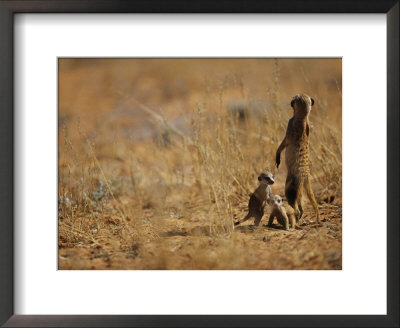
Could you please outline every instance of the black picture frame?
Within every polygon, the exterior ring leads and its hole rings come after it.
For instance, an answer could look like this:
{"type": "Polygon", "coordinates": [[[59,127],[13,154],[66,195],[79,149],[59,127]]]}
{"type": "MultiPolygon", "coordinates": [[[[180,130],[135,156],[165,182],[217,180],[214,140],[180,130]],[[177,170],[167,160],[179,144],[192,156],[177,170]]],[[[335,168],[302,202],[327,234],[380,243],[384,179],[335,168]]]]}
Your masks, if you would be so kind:
{"type": "Polygon", "coordinates": [[[208,326],[293,327],[399,327],[399,152],[399,0],[270,0],[207,0],[197,1],[177,0],[93,0],[89,1],[69,0],[30,0],[26,1],[14,0],[0,0],[0,195],[0,323],[6,327],[134,327],[166,326],[187,327],[208,326]],[[387,315],[306,315],[282,316],[278,315],[258,316],[230,316],[216,315],[212,316],[162,315],[158,316],[122,315],[113,316],[95,315],[14,315],[13,229],[14,209],[14,126],[13,93],[13,18],[16,13],[385,13],[387,17],[387,315]]]}

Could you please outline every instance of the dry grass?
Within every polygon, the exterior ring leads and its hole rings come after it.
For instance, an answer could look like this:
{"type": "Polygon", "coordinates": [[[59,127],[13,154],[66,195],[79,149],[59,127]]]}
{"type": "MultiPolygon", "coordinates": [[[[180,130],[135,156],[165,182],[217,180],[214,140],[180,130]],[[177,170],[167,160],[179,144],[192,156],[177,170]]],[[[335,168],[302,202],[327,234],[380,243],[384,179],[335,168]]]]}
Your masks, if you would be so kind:
{"type": "MultiPolygon", "coordinates": [[[[341,169],[341,59],[71,59],[60,59],[59,64],[59,269],[341,269],[341,169]],[[292,96],[301,92],[309,94],[316,102],[310,117],[311,125],[310,140],[312,181],[324,223],[322,227],[313,226],[313,211],[306,201],[305,221],[309,223],[301,230],[286,232],[277,227],[251,230],[248,225],[233,229],[233,219],[245,215],[249,195],[256,186],[256,176],[266,167],[273,168],[275,152],[284,135],[287,122],[292,113],[289,103],[292,96]]],[[[286,170],[284,165],[275,173],[277,180],[272,191],[283,196],[286,170]]]]}

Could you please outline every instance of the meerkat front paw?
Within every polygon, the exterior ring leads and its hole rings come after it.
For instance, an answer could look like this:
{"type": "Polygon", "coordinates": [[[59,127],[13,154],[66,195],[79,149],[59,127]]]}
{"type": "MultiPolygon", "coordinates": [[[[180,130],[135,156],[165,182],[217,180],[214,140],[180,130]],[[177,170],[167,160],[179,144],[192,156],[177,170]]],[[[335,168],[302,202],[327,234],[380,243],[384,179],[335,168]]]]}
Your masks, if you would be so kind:
{"type": "Polygon", "coordinates": [[[277,154],[276,157],[276,167],[279,168],[280,162],[280,154],[277,154]]]}

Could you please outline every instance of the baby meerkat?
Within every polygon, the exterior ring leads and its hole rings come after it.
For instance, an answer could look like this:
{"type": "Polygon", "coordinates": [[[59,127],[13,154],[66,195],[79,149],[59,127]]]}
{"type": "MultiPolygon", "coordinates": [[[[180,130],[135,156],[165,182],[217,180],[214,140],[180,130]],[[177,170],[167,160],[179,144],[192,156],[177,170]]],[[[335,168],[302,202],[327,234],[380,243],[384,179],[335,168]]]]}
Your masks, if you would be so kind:
{"type": "Polygon", "coordinates": [[[268,226],[272,226],[273,221],[275,217],[276,217],[278,221],[285,229],[285,230],[289,230],[289,226],[291,226],[294,230],[296,227],[296,220],[293,209],[289,207],[284,206],[282,198],[278,195],[273,195],[271,203],[272,203],[272,211],[269,218],[268,225],[268,226]]]}
{"type": "Polygon", "coordinates": [[[309,115],[314,104],[314,100],[307,95],[303,94],[298,94],[291,100],[291,106],[294,111],[293,117],[289,120],[285,136],[276,153],[276,166],[279,167],[280,161],[280,154],[286,147],[285,159],[287,170],[287,175],[285,187],[285,195],[290,206],[294,209],[297,221],[301,218],[303,211],[302,195],[304,190],[312,204],[316,217],[317,222],[320,223],[320,217],[317,203],[311,187],[309,161],[309,115]]]}
{"type": "Polygon", "coordinates": [[[264,208],[266,204],[270,200],[273,195],[271,191],[270,185],[274,184],[274,179],[272,173],[268,172],[262,172],[258,177],[259,185],[257,189],[251,194],[248,206],[248,213],[242,220],[235,222],[235,225],[239,225],[239,224],[244,222],[253,217],[255,220],[255,226],[258,226],[263,216],[264,212],[264,208]]]}

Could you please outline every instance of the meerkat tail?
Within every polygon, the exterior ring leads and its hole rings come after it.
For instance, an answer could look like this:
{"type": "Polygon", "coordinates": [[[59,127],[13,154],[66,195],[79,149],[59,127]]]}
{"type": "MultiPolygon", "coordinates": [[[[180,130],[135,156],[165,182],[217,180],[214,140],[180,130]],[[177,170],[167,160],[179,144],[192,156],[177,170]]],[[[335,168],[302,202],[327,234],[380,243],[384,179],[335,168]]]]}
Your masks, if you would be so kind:
{"type": "Polygon", "coordinates": [[[250,216],[249,214],[241,220],[234,223],[235,227],[236,226],[246,221],[251,218],[251,214],[250,216]]]}

